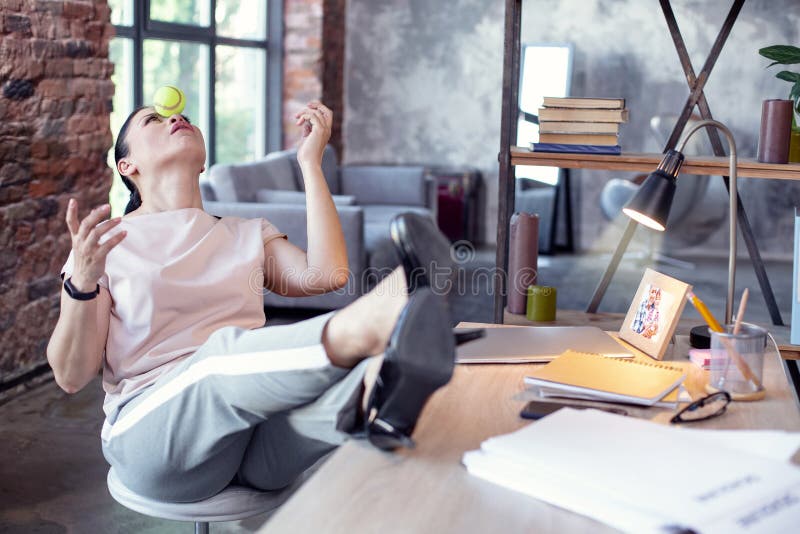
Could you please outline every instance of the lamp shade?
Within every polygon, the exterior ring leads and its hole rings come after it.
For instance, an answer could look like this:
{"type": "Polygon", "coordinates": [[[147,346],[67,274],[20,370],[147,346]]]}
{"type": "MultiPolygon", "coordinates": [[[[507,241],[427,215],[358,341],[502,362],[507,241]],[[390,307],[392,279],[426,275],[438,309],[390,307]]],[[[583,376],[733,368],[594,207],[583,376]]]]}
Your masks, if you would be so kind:
{"type": "Polygon", "coordinates": [[[637,222],[655,230],[664,232],[676,188],[676,179],[684,159],[683,154],[674,150],[669,150],[656,170],[649,175],[636,193],[624,207],[622,211],[637,222]]]}

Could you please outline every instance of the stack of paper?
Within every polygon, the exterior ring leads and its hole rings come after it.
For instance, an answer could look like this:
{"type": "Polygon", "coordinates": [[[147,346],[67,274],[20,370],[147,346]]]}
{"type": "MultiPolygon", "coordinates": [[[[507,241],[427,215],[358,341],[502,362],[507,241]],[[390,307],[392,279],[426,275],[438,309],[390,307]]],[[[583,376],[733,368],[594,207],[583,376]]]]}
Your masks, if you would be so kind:
{"type": "Polygon", "coordinates": [[[686,529],[702,532],[795,532],[800,521],[800,469],[788,463],[786,454],[800,446],[800,434],[758,434],[685,430],[593,410],[574,410],[566,408],[514,433],[486,440],[480,450],[465,453],[463,462],[472,474],[577,513],[591,517],[627,532],[676,532],[686,529]],[[761,442],[757,453],[742,451],[743,444],[761,442]],[[776,447],[762,445],[765,440],[775,441],[776,447]]]}
{"type": "Polygon", "coordinates": [[[600,355],[569,350],[529,376],[525,378],[525,383],[533,388],[541,397],[561,397],[629,403],[650,406],[654,405],[676,407],[678,400],[678,387],[686,376],[682,369],[658,362],[644,362],[608,358],[600,355]]]}

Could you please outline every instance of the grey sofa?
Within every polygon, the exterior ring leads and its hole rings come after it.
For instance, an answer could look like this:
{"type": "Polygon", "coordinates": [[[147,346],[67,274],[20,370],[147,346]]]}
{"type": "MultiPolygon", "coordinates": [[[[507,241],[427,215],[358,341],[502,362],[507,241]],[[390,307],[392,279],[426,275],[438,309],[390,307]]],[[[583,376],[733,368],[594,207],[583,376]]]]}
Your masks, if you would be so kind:
{"type": "MultiPolygon", "coordinates": [[[[389,223],[397,213],[413,211],[435,217],[435,190],[423,166],[339,165],[333,147],[327,146],[323,155],[323,173],[336,204],[346,242],[351,278],[345,288],[327,294],[293,298],[284,297],[265,291],[264,301],[266,306],[334,309],[344,306],[365,292],[390,269],[399,264],[389,238],[389,223]]],[[[303,192],[304,184],[294,149],[269,154],[262,159],[251,163],[214,165],[209,169],[208,180],[201,183],[204,206],[209,213],[220,216],[265,217],[287,235],[290,241],[303,249],[307,246],[305,197],[303,192]]]]}

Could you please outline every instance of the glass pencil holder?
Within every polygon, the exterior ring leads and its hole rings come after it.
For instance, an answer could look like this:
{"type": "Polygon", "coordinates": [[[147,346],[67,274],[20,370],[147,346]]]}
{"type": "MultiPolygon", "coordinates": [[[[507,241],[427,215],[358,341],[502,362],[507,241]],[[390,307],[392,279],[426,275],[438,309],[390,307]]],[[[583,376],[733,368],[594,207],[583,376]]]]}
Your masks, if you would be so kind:
{"type": "Polygon", "coordinates": [[[763,376],[764,359],[767,336],[767,331],[757,325],[741,323],[739,333],[733,334],[734,325],[726,325],[723,332],[717,332],[711,331],[711,353],[709,391],[727,391],[731,396],[733,400],[758,400],[764,397],[765,393],[762,380],[763,376]]]}

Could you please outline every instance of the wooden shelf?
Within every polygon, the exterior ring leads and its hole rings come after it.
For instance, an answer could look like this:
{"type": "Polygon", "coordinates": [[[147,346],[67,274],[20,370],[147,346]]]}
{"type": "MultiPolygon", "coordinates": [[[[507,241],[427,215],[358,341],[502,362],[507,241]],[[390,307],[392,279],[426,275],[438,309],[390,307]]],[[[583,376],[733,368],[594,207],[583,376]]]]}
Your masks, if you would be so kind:
{"type": "MultiPolygon", "coordinates": [[[[634,153],[624,153],[620,155],[592,155],[584,154],[536,153],[521,147],[511,147],[511,166],[522,165],[547,166],[565,168],[576,168],[629,171],[636,172],[650,172],[656,168],[662,158],[662,154],[634,153]]],[[[749,158],[742,158],[737,161],[738,177],[800,180],[800,163],[778,164],[761,163],[749,158]]],[[[729,159],[725,157],[705,157],[703,158],[687,158],[681,169],[681,173],[705,175],[727,175],[729,170],[729,159]]]]}
{"type": "Polygon", "coordinates": [[[778,347],[782,357],[786,360],[796,360],[800,361],[800,346],[796,345],[786,344],[780,345],[779,343],[778,347]]]}

